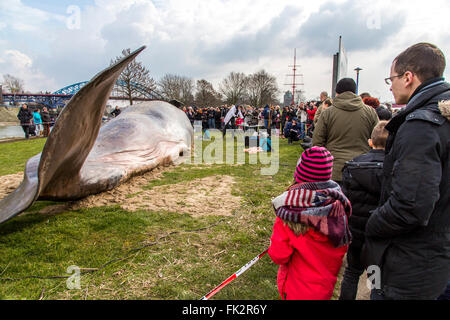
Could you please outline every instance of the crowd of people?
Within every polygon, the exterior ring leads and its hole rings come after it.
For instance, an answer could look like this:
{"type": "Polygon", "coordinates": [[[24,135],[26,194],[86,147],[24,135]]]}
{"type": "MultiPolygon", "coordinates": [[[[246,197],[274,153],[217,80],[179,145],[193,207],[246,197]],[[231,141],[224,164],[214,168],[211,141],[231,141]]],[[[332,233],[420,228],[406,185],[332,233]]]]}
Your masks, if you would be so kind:
{"type": "Polygon", "coordinates": [[[28,108],[27,104],[23,104],[20,108],[17,117],[23,130],[25,135],[25,139],[29,139],[30,136],[43,137],[48,137],[49,133],[55,122],[58,115],[57,111],[53,110],[49,111],[46,106],[41,109],[37,107],[33,109],[28,108]]]}
{"type": "MultiPolygon", "coordinates": [[[[328,97],[328,93],[324,91],[320,95],[320,101],[314,101],[302,102],[297,105],[283,106],[285,107],[267,105],[258,108],[246,105],[223,105],[220,107],[207,107],[185,106],[182,109],[186,114],[192,125],[196,122],[201,124],[203,130],[210,129],[241,129],[245,130],[251,128],[275,129],[277,134],[284,138],[288,139],[288,143],[304,140],[309,142],[322,111],[333,105],[333,100],[328,97]]],[[[389,120],[395,112],[389,103],[381,104],[377,98],[370,97],[370,93],[365,93],[360,96],[365,104],[373,108],[381,120],[389,120]]]]}

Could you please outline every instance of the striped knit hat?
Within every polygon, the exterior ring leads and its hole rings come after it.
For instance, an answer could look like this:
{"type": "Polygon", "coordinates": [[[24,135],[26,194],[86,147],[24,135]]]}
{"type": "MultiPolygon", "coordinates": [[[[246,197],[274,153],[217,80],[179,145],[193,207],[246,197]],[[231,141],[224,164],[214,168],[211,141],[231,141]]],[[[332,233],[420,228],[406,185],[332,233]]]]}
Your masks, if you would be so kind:
{"type": "Polygon", "coordinates": [[[330,180],[332,175],[333,161],[333,157],[327,149],[323,147],[312,147],[312,148],[305,150],[302,154],[297,165],[296,170],[294,176],[295,180],[299,183],[307,182],[326,181],[330,180]]]}

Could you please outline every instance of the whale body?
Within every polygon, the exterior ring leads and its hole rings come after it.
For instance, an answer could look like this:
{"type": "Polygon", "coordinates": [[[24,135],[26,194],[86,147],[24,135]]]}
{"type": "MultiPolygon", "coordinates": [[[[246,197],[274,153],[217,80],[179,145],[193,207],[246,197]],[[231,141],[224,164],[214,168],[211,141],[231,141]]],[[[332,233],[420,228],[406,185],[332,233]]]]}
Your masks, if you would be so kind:
{"type": "Polygon", "coordinates": [[[22,183],[16,190],[0,201],[0,223],[7,221],[27,209],[38,199],[63,200],[74,200],[112,189],[133,176],[143,173],[163,164],[180,162],[189,155],[193,136],[193,128],[185,113],[171,104],[164,101],[151,101],[128,107],[117,117],[102,126],[102,117],[113,86],[122,71],[145,47],[141,47],[115,64],[99,73],[87,84],[76,93],[62,111],[51,132],[41,153],[29,159],[26,164],[22,183]]]}

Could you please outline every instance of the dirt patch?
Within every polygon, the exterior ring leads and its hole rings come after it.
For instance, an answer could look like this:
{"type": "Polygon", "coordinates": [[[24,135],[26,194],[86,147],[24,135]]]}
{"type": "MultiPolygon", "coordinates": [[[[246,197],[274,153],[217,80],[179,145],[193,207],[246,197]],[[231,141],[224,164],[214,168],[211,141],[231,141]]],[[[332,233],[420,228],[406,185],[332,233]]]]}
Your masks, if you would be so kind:
{"type": "Polygon", "coordinates": [[[16,173],[18,174],[13,174],[2,176],[0,176],[0,200],[10,193],[11,193],[19,186],[23,179],[23,173],[16,173]]]}
{"type": "Polygon", "coordinates": [[[232,195],[231,193],[234,180],[231,176],[227,176],[216,175],[188,182],[164,186],[159,186],[142,192],[129,199],[125,199],[121,205],[125,210],[134,211],[140,209],[157,210],[163,209],[171,211],[188,213],[194,217],[198,216],[211,215],[228,216],[232,214],[233,209],[240,206],[241,199],[232,195]]]}
{"type": "Polygon", "coordinates": [[[85,208],[118,204],[125,210],[130,211],[134,211],[142,209],[147,210],[163,210],[183,213],[187,213],[193,216],[216,215],[227,216],[232,214],[232,210],[240,205],[240,198],[231,195],[232,185],[234,182],[233,178],[229,176],[212,176],[187,182],[169,185],[157,186],[149,190],[144,190],[143,187],[147,185],[149,181],[155,179],[155,176],[144,175],[135,178],[124,184],[110,191],[88,197],[77,202],[72,205],[72,209],[85,208]],[[225,205],[223,199],[228,199],[225,205]]]}
{"type": "MultiPolygon", "coordinates": [[[[128,181],[109,191],[87,197],[78,201],[73,201],[45,207],[38,212],[44,214],[55,214],[70,210],[113,205],[118,205],[125,210],[130,211],[143,210],[163,210],[190,214],[195,217],[209,215],[230,216],[235,208],[240,206],[241,198],[231,195],[234,180],[231,176],[221,175],[216,175],[181,183],[153,187],[150,191],[143,189],[150,181],[161,178],[163,171],[167,171],[167,168],[157,168],[142,175],[134,177],[128,181]]],[[[16,189],[23,179],[23,173],[0,177],[0,199],[16,189]]]]}

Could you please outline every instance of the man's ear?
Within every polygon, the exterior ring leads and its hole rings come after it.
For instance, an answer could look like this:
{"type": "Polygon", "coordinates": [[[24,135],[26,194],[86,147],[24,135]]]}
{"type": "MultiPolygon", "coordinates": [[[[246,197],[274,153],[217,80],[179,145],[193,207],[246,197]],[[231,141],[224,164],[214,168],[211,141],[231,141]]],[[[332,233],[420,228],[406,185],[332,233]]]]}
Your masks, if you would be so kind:
{"type": "Polygon", "coordinates": [[[371,148],[373,148],[373,144],[372,139],[368,139],[368,143],[371,148]]]}
{"type": "Polygon", "coordinates": [[[405,83],[407,85],[413,85],[416,80],[418,80],[416,75],[413,73],[409,71],[406,71],[404,75],[405,83]]]}

